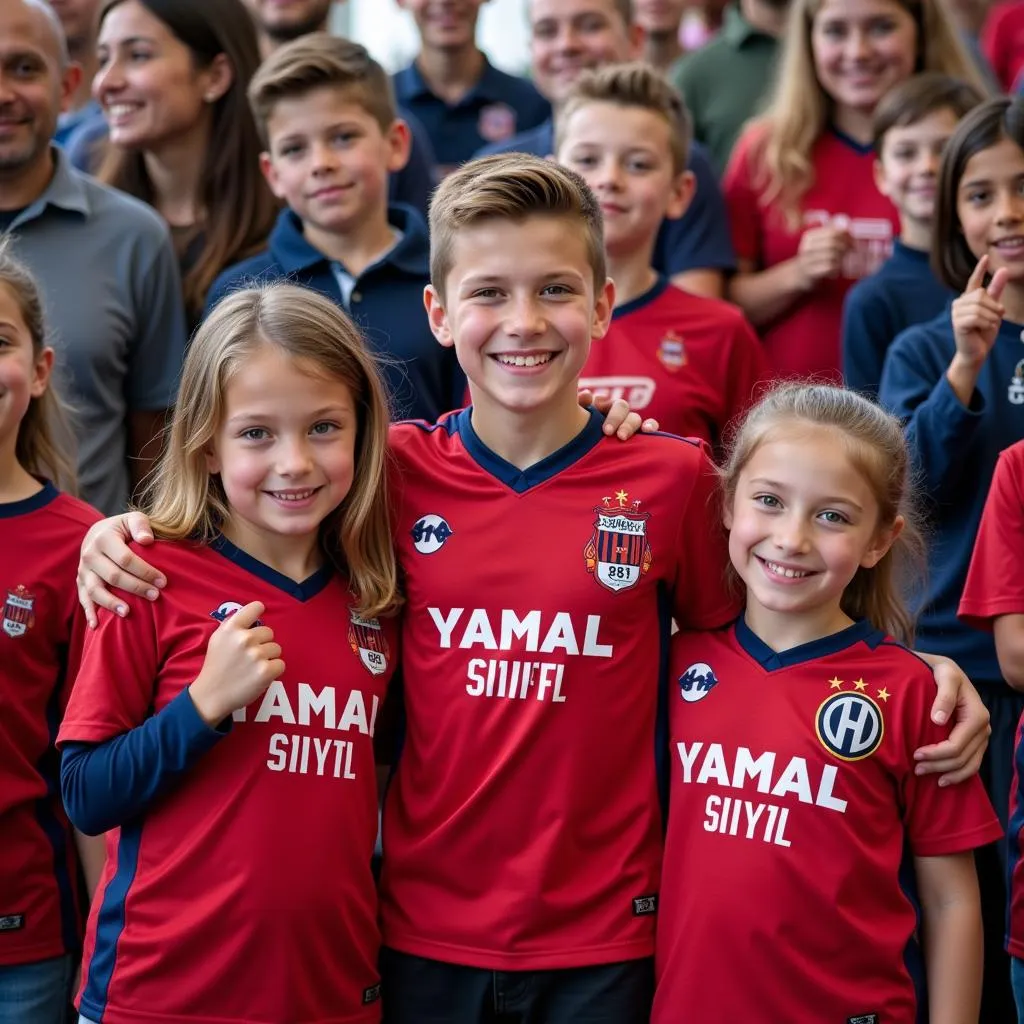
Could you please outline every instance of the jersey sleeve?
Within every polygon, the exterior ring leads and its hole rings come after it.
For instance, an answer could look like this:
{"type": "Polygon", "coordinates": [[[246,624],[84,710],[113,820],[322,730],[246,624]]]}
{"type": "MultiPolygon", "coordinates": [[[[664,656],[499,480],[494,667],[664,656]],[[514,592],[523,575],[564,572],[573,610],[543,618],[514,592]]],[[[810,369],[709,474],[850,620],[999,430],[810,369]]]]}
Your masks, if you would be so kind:
{"type": "Polygon", "coordinates": [[[123,599],[130,612],[124,619],[100,609],[97,629],[86,631],[82,648],[81,661],[57,740],[58,745],[71,741],[98,743],[126,732],[142,723],[150,712],[160,664],[154,604],[126,593],[123,599]]]}
{"type": "MultiPolygon", "coordinates": [[[[936,774],[917,776],[914,771],[913,751],[921,746],[940,742],[948,738],[950,726],[939,727],[930,720],[930,709],[935,690],[931,670],[921,662],[910,667],[907,683],[912,689],[900,706],[902,721],[893,724],[899,729],[903,740],[900,752],[903,761],[899,787],[904,822],[911,849],[915,856],[941,856],[964,852],[1000,839],[1004,834],[978,775],[958,784],[940,788],[936,774]]],[[[907,658],[917,661],[915,656],[907,652],[907,658]]]]}
{"type": "Polygon", "coordinates": [[[717,472],[708,455],[706,445],[695,445],[686,469],[692,478],[682,509],[676,547],[677,557],[674,590],[673,614],[679,629],[691,631],[716,629],[733,620],[740,611],[741,604],[738,593],[732,593],[727,581],[728,547],[726,531],[722,522],[720,492],[717,472]]]}
{"type": "Polygon", "coordinates": [[[760,131],[756,128],[745,131],[737,142],[730,159],[723,178],[723,188],[732,234],[733,246],[738,259],[748,261],[760,268],[762,260],[762,249],[761,242],[763,227],[758,191],[754,188],[754,164],[760,131]]]}
{"type": "Polygon", "coordinates": [[[747,319],[740,314],[733,328],[725,383],[726,401],[726,424],[731,423],[747,412],[758,397],[758,385],[770,380],[772,376],[768,358],[760,341],[747,319]]]}
{"type": "Polygon", "coordinates": [[[843,306],[841,344],[845,386],[877,400],[887,348],[895,337],[889,319],[888,306],[878,298],[869,278],[856,283],[847,295],[843,306]]]}
{"type": "Polygon", "coordinates": [[[1008,614],[1024,614],[1024,575],[1019,572],[1016,555],[1024,548],[1024,440],[1005,450],[999,457],[984,508],[958,612],[960,619],[977,629],[991,630],[994,618],[1008,614]]]}

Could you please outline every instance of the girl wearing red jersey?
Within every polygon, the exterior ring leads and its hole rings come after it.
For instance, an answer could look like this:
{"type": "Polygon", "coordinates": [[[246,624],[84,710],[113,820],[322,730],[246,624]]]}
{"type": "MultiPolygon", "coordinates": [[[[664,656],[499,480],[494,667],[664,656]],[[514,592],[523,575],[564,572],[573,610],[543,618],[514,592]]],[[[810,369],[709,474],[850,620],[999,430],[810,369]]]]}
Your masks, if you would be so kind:
{"type": "Polygon", "coordinates": [[[738,140],[723,181],[738,260],[729,295],[763,337],[777,377],[823,373],[839,379],[842,301],[852,282],[875,271],[888,256],[899,229],[898,213],[874,185],[871,120],[874,108],[888,89],[920,70],[938,71],[983,86],[959,42],[942,0],[793,0],[774,96],[765,115],[752,124],[738,140]]]}
{"type": "Polygon", "coordinates": [[[777,1020],[803,1024],[832,1020],[959,1024],[978,1018],[982,962],[981,911],[972,851],[1002,833],[978,779],[946,789],[920,772],[913,749],[943,734],[927,717],[931,672],[900,640],[908,640],[912,624],[900,597],[906,566],[920,561],[922,545],[907,512],[909,457],[899,422],[856,393],[824,386],[782,386],[755,406],[740,429],[722,474],[731,566],[746,590],[746,611],[732,627],[712,633],[681,633],[674,637],[669,705],[672,768],[669,821],[659,911],[654,1024],[671,1024],[688,1016],[703,1021],[777,1020]]]}
{"type": "Polygon", "coordinates": [[[91,507],[57,490],[54,484],[73,486],[74,473],[57,439],[65,427],[59,402],[49,386],[55,351],[46,345],[41,299],[35,282],[4,248],[0,249],[0,601],[0,836],[0,1023],[5,1024],[60,1024],[64,1021],[81,937],[82,903],[76,841],[91,891],[102,863],[102,844],[73,833],[60,801],[55,735],[67,698],[80,638],[81,615],[76,607],[74,579],[76,553],[89,526],[100,517],[91,507]]]}
{"type": "Polygon", "coordinates": [[[223,300],[198,332],[187,355],[169,438],[146,503],[155,536],[154,563],[174,582],[157,606],[141,601],[129,618],[106,614],[86,637],[80,670],[61,731],[63,793],[70,817],[88,834],[108,833],[108,858],[88,922],[79,1006],[83,1020],[112,1024],[266,1022],[370,1024],[379,1020],[378,930],[371,860],[378,825],[373,735],[397,649],[393,611],[399,603],[384,470],[389,411],[378,371],[356,328],[331,301],[304,289],[281,284],[236,293],[223,300]],[[340,628],[349,643],[332,643],[340,628]]]}

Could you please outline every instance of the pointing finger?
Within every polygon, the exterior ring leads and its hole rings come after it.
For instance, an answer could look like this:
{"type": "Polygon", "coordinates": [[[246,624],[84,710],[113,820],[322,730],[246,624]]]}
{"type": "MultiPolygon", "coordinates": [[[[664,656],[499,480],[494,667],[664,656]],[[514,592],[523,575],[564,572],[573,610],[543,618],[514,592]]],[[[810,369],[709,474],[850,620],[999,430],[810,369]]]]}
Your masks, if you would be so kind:
{"type": "Polygon", "coordinates": [[[984,281],[984,277],[988,267],[988,259],[987,255],[983,255],[979,260],[966,285],[965,291],[970,291],[982,287],[984,281]]]}

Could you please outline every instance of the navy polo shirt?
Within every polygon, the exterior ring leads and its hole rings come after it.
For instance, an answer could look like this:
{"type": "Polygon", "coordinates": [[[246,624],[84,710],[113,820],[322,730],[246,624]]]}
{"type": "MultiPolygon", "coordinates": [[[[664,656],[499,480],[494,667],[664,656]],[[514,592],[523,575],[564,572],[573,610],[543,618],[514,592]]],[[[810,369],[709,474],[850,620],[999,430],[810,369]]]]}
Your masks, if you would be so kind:
{"type": "Polygon", "coordinates": [[[897,239],[892,255],[875,273],[858,281],[847,294],[843,308],[842,347],[844,381],[847,387],[877,398],[886,354],[889,347],[899,334],[911,326],[932,320],[942,312],[955,295],[937,279],[931,269],[928,252],[910,248],[897,239]]]}
{"type": "MultiPolygon", "coordinates": [[[[687,168],[695,175],[696,187],[692,202],[682,218],[663,221],[656,240],[652,263],[658,272],[669,277],[691,270],[710,269],[731,272],[736,266],[725,202],[707,150],[700,143],[692,142],[687,168]]],[[[549,120],[531,130],[522,133],[507,142],[486,146],[475,155],[480,156],[514,152],[521,152],[543,157],[552,155],[555,149],[553,120],[549,120]]]]}
{"type": "Polygon", "coordinates": [[[433,146],[442,174],[469,160],[484,145],[510,139],[517,133],[542,123],[552,115],[549,103],[528,80],[499,71],[485,59],[482,74],[474,87],[455,105],[450,105],[431,91],[415,63],[393,76],[397,101],[416,116],[426,129],[433,146]]]}
{"type": "Polygon", "coordinates": [[[269,238],[268,249],[224,271],[215,281],[207,300],[207,313],[223,296],[239,288],[283,279],[315,290],[341,306],[360,327],[372,351],[381,357],[380,364],[389,389],[394,417],[434,420],[442,413],[462,405],[466,384],[451,348],[442,348],[431,333],[423,304],[423,289],[429,282],[429,247],[425,223],[414,208],[395,204],[388,209],[388,223],[403,234],[401,240],[377,262],[366,268],[356,280],[346,303],[336,272],[345,268],[334,263],[305,239],[301,219],[290,208],[282,211],[269,238]]]}

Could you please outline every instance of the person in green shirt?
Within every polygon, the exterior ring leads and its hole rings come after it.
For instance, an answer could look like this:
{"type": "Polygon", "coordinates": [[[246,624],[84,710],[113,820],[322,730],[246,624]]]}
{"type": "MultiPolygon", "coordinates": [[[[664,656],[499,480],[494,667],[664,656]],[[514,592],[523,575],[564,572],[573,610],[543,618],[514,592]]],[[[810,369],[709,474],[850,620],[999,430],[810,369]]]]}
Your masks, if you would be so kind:
{"type": "Polygon", "coordinates": [[[769,95],[776,54],[787,16],[789,0],[737,0],[726,9],[722,29],[705,47],[679,59],[670,71],[669,78],[682,94],[693,118],[694,136],[710,150],[719,174],[724,171],[732,148],[743,124],[759,111],[759,104],[769,95]]]}

